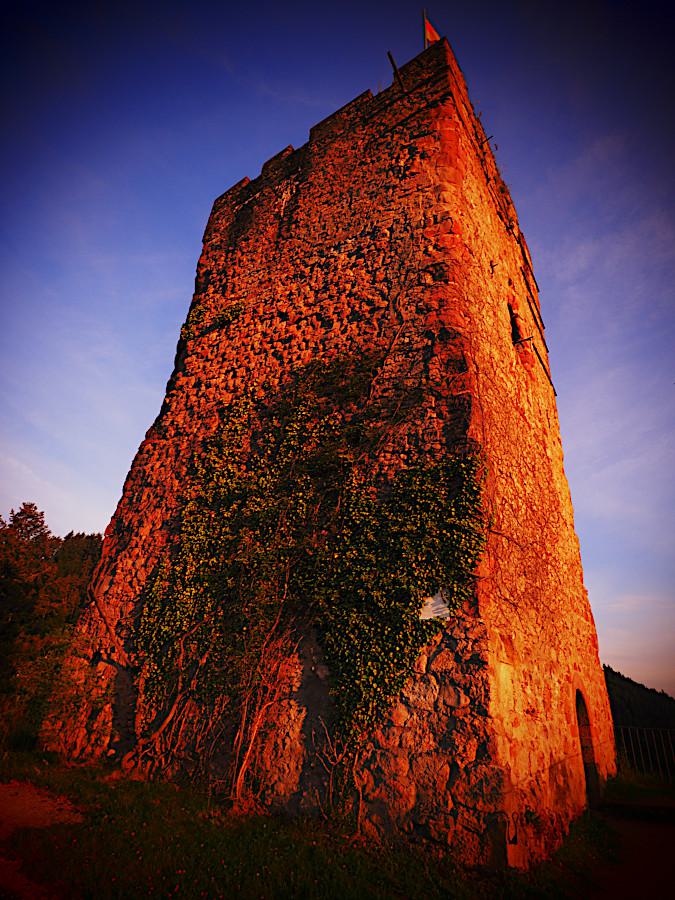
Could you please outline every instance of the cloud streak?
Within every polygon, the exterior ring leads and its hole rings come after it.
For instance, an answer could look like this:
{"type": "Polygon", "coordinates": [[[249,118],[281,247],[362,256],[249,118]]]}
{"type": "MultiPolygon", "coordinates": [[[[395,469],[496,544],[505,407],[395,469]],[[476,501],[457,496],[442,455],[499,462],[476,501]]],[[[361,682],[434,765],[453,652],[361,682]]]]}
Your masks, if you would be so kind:
{"type": "Polygon", "coordinates": [[[538,233],[537,260],[552,351],[552,368],[557,387],[565,459],[585,565],[585,576],[598,629],[602,658],[625,674],[675,693],[675,550],[673,539],[675,532],[675,374],[671,349],[675,344],[675,222],[666,191],[657,194],[645,189],[645,177],[635,171],[635,143],[633,135],[614,133],[596,136],[558,167],[549,169],[535,202],[546,203],[547,216],[538,233]]]}

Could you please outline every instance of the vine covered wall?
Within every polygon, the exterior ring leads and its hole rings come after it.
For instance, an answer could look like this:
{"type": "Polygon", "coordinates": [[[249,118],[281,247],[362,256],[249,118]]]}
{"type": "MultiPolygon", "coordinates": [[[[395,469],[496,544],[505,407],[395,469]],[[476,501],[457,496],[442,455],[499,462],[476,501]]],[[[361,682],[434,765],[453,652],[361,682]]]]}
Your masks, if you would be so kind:
{"type": "Polygon", "coordinates": [[[256,749],[264,733],[275,727],[281,693],[287,690],[281,671],[294,648],[311,629],[316,635],[329,671],[333,737],[352,753],[409,680],[422,648],[441,630],[441,622],[419,618],[424,599],[441,591],[448,609],[455,612],[475,594],[474,572],[484,544],[479,463],[475,457],[447,455],[441,462],[421,456],[388,480],[374,466],[377,448],[396,425],[396,412],[403,394],[378,399],[375,385],[384,360],[363,358],[311,365],[299,370],[285,400],[258,405],[246,399],[223,410],[221,426],[192,462],[177,539],[148,582],[134,639],[139,662],[146,730],[127,762],[146,760],[151,767],[171,768],[189,748],[195,767],[207,768],[230,749],[226,766],[237,799],[263,792],[265,777],[256,749]]]}

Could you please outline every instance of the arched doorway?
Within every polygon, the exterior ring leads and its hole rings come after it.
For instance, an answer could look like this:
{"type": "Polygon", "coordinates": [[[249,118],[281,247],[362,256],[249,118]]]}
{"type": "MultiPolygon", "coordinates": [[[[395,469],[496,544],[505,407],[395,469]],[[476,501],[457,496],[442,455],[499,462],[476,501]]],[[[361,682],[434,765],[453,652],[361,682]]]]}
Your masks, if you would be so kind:
{"type": "Polygon", "coordinates": [[[594,754],[590,721],[587,706],[581,691],[576,690],[576,712],[585,780],[587,801],[590,808],[596,807],[600,801],[600,783],[594,754]]]}

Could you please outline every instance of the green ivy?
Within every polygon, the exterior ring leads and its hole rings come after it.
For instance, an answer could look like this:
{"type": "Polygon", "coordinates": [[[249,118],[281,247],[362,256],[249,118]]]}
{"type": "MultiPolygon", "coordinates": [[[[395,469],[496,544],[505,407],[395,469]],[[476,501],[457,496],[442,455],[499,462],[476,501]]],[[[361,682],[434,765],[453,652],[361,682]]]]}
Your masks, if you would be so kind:
{"type": "MultiPolygon", "coordinates": [[[[205,332],[207,313],[205,305],[192,305],[180,334],[181,340],[186,341],[198,337],[205,332]]],[[[244,301],[234,301],[222,311],[214,316],[210,326],[207,330],[225,328],[240,317],[247,307],[244,301]]]]}
{"type": "Polygon", "coordinates": [[[332,678],[336,704],[342,722],[352,731],[360,732],[372,726],[403,687],[420,652],[439,629],[439,622],[419,619],[424,599],[442,590],[449,609],[456,610],[473,595],[473,574],[484,544],[478,464],[474,458],[451,457],[440,464],[420,463],[397,475],[389,493],[379,497],[373,484],[353,473],[346,490],[341,527],[317,568],[318,623],[332,678]]]}
{"type": "Polygon", "coordinates": [[[246,308],[246,304],[242,300],[238,301],[235,301],[228,306],[214,318],[213,326],[217,328],[221,328],[226,327],[239,318],[243,313],[246,308]]]}
{"type": "Polygon", "coordinates": [[[204,306],[193,303],[189,311],[185,322],[181,328],[180,337],[181,341],[186,341],[196,337],[205,318],[206,310],[204,306]]]}
{"type": "Polygon", "coordinates": [[[484,545],[480,466],[473,456],[449,456],[435,463],[421,457],[386,483],[375,477],[377,450],[391,427],[393,410],[400,410],[403,387],[390,391],[386,402],[369,399],[382,359],[371,357],[310,366],[297,373],[295,387],[269,407],[245,400],[223,412],[221,429],[195,460],[175,542],[148,587],[136,636],[138,654],[144,662],[144,688],[160,708],[189,680],[193,697],[207,715],[218,696],[222,708],[234,709],[261,658],[271,626],[280,621],[289,632],[315,627],[329,667],[339,733],[352,740],[374,725],[409,678],[420,650],[440,628],[439,622],[419,620],[424,598],[441,590],[453,611],[474,593],[474,570],[484,545]]]}

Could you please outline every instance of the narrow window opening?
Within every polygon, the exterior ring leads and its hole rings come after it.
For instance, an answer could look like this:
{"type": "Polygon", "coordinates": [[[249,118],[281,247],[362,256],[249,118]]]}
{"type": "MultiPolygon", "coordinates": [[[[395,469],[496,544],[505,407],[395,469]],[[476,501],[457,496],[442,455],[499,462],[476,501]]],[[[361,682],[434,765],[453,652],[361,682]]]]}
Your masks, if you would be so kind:
{"type": "Polygon", "coordinates": [[[509,303],[508,308],[510,320],[511,334],[513,344],[516,345],[522,341],[522,336],[518,322],[518,317],[509,303]]]}

